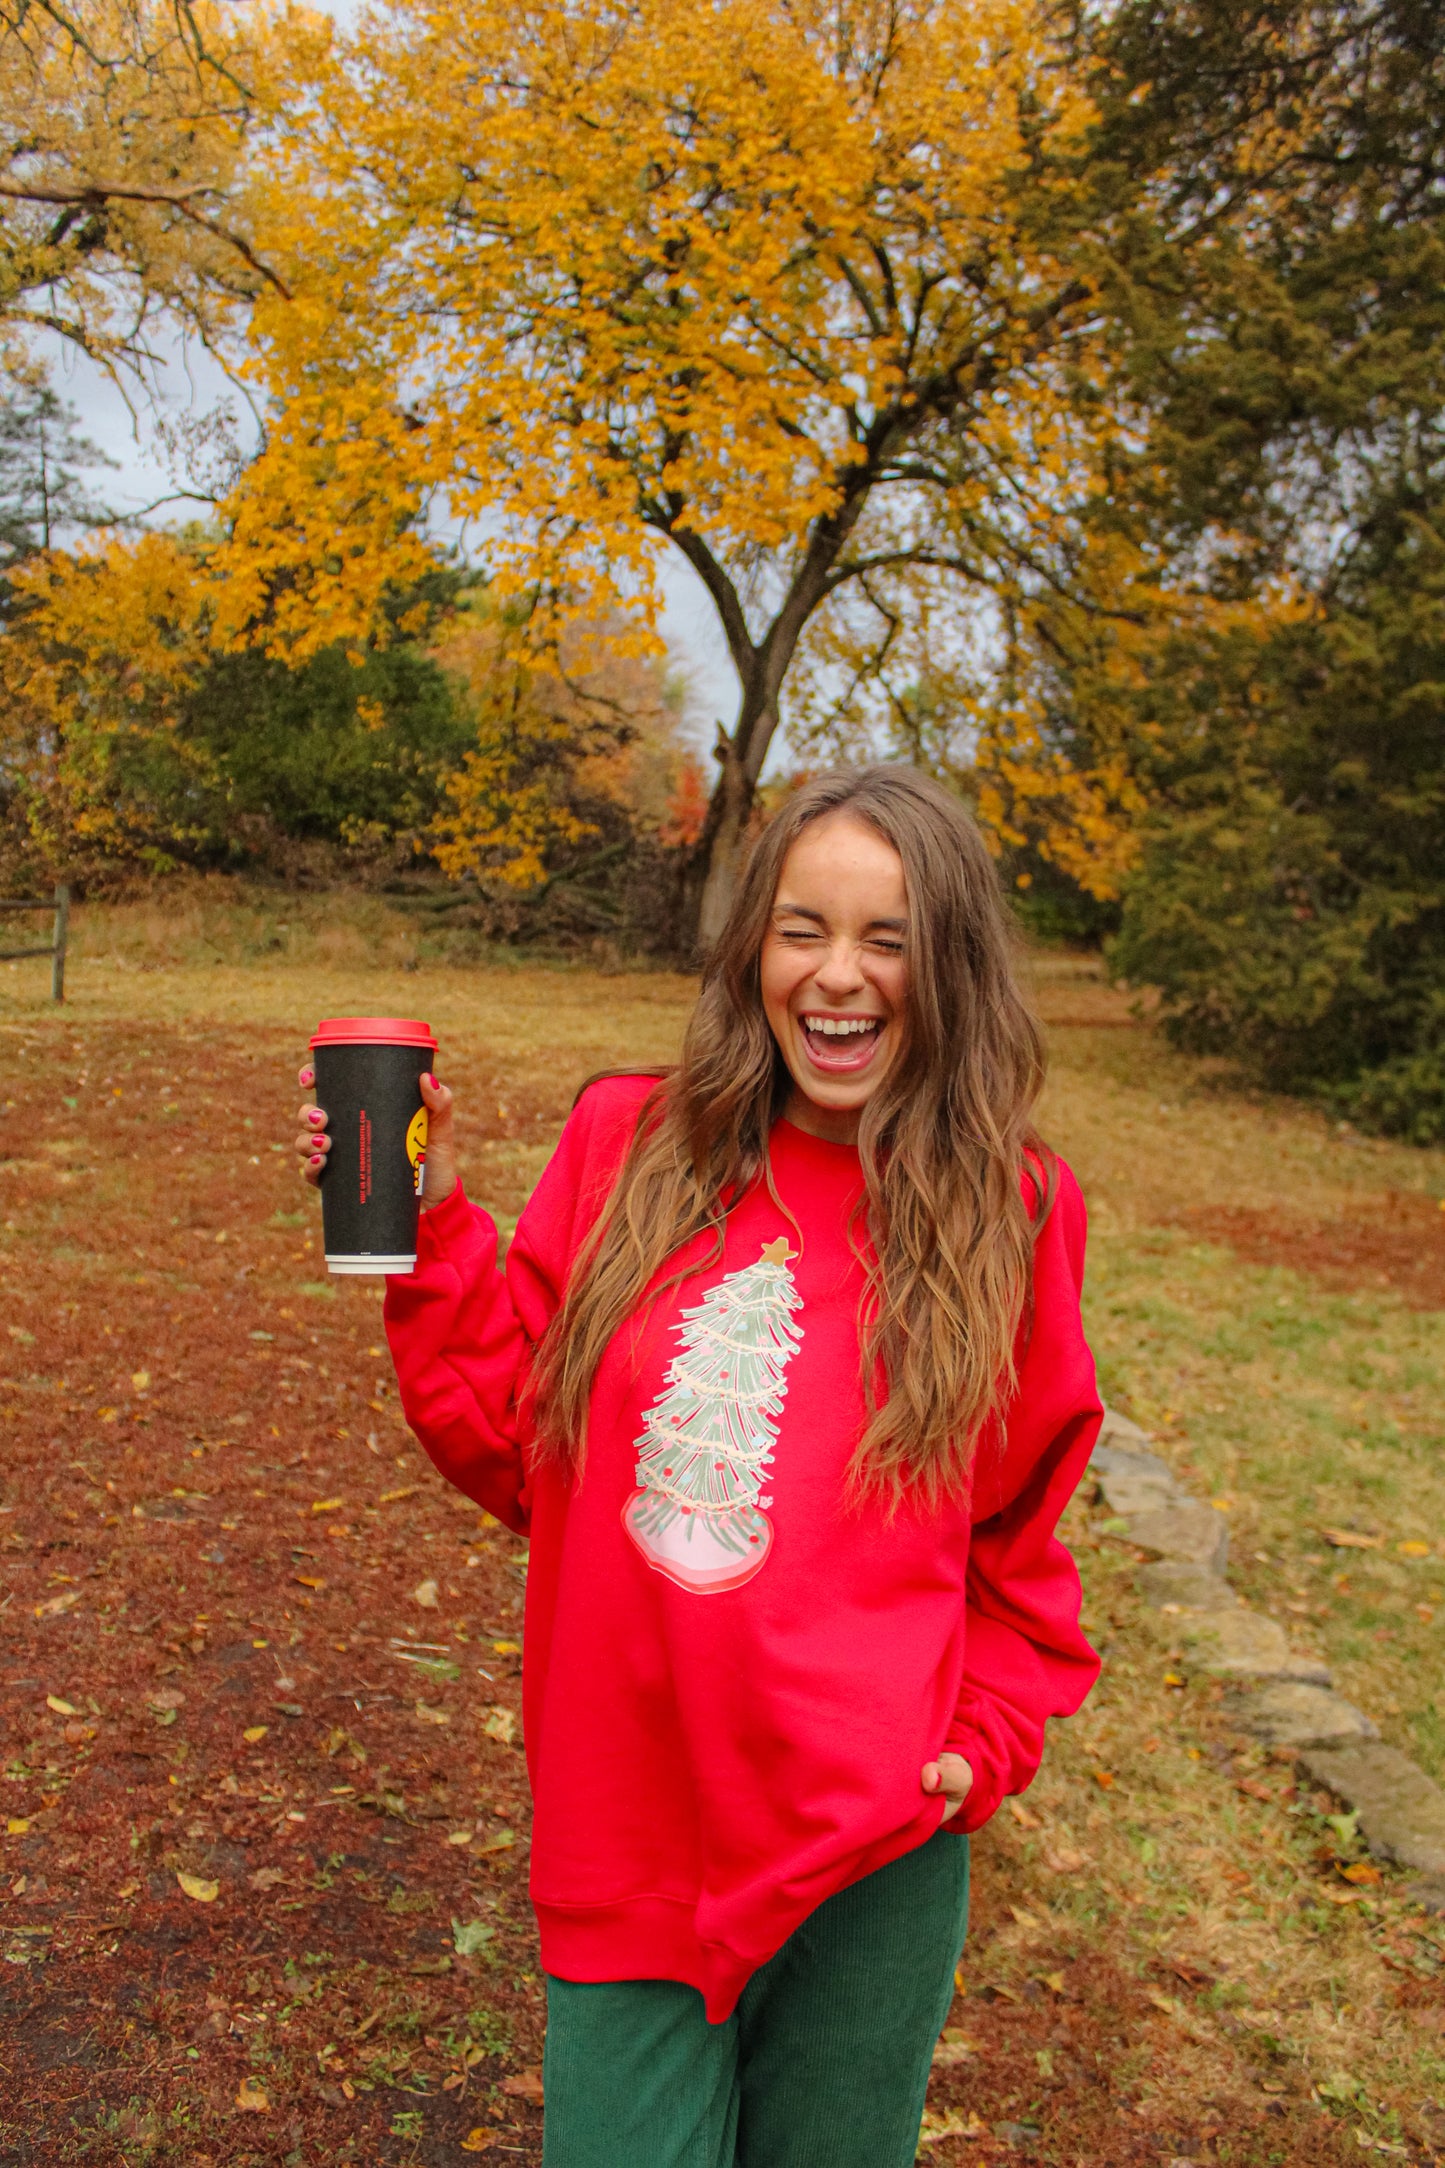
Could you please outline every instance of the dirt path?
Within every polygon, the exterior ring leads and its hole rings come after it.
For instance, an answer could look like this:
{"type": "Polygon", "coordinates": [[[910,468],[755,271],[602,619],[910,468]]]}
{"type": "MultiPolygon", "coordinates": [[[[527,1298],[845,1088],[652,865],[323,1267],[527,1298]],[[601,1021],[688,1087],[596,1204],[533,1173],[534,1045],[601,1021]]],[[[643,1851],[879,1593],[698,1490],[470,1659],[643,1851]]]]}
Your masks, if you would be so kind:
{"type": "MultiPolygon", "coordinates": [[[[477,2097],[539,2061],[540,2001],[525,1893],[525,1783],[515,1734],[525,1547],[481,1517],[423,1465],[399,1418],[372,1291],[327,1286],[315,1256],[313,1219],[267,1147],[287,1106],[288,1048],[198,1033],[183,1084],[143,1027],[111,1030],[103,1059],[43,1033],[44,1112],[27,1091],[0,1128],[9,1328],[3,1415],[6,1775],[4,2044],[13,2159],[60,2160],[89,2128],[104,2159],[161,2139],[180,2159],[406,2158],[409,2115],[452,2146],[478,2123],[477,2097]],[[244,2080],[269,2106],[234,2112],[244,2080]]],[[[534,2158],[538,2113],[525,2092],[504,2094],[499,2136],[534,2158]]]]}

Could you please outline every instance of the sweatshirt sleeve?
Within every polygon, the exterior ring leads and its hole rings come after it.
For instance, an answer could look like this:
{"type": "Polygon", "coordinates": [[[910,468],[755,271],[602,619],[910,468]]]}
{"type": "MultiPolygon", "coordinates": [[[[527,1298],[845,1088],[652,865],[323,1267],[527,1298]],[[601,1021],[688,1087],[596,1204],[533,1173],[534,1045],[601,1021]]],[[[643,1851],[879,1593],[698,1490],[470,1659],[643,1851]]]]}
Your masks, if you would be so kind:
{"type": "Polygon", "coordinates": [[[562,1302],[572,1258],[605,1200],[635,1125],[640,1096],[632,1080],[607,1080],[584,1093],[517,1225],[504,1271],[497,1265],[498,1231],[490,1216],[466,1197],[460,1184],[444,1202],[421,1215],[416,1266],[412,1274],[388,1278],[384,1315],[403,1411],[425,1452],[446,1479],[519,1534],[529,1530],[531,1500],[526,1448],[530,1441],[526,1402],[534,1349],[562,1302]]]}
{"type": "Polygon", "coordinates": [[[997,1462],[979,1469],[967,1585],[966,1652],[962,1689],[943,1747],[968,1759],[975,1781],[963,1807],[948,1825],[970,1833],[990,1819],[1007,1795],[1025,1790],[1038,1771],[1047,1719],[1077,1712],[1099,1675],[1099,1660],[1080,1629],[1081,1587],[1073,1557],[1056,1533],[1059,1520],[1086,1470],[1103,1414],[1080,1316],[1086,1225],[1083,1201],[1072,1175],[1061,1163],[1059,1192],[1036,1249],[1032,1327],[997,1462]]]}

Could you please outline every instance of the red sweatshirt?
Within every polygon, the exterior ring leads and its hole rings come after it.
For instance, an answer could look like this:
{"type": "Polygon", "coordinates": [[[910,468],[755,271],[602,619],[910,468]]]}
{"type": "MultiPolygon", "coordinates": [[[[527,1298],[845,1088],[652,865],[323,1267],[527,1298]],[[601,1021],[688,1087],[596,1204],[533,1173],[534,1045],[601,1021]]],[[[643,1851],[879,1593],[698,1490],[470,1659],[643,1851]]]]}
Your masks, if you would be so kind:
{"type": "Polygon", "coordinates": [[[857,1334],[861,1275],[848,1230],[863,1183],[857,1153],[778,1122],[770,1139],[774,1184],[796,1228],[759,1181],[729,1215],[724,1248],[615,1336],[595,1379],[585,1473],[577,1484],[530,1465],[524,1396],[532,1349],[559,1305],[573,1258],[607,1195],[635,1126],[648,1080],[617,1077],[585,1091],[518,1225],[503,1275],[493,1221],[458,1190],[423,1217],[415,1274],[389,1280],[385,1317],[407,1419],[441,1473],[531,1543],[524,1660],[524,1732],[535,1805],[531,1882],[546,1970],[574,1981],[668,1978],[697,1986],[714,2023],[729,2015],[744,1984],[824,1898],[931,1837],[945,1802],[920,1790],[921,1766],[947,1749],[968,1757],[974,1789],[949,1827],[973,1831],[1036,1775],[1047,1717],[1075,1712],[1099,1669],[1079,1626],[1080,1581],[1055,1526],[1084,1469],[1102,1414],[1078,1311],[1086,1232],[1083,1202],[1068,1170],[1036,1250],[1033,1316],[1010,1418],[977,1451],[971,1497],[931,1513],[849,1502],[844,1481],[864,1419],[857,1334]]]}

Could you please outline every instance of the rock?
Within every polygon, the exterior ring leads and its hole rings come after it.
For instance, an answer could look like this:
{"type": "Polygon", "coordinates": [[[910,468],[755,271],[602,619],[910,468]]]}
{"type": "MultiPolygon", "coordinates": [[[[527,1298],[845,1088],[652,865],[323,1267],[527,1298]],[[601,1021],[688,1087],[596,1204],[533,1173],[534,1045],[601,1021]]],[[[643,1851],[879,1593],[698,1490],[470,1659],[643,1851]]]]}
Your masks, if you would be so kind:
{"type": "Polygon", "coordinates": [[[1099,1443],[1116,1439],[1127,1445],[1131,1443],[1148,1444],[1152,1435],[1116,1411],[1106,1406],[1099,1434],[1099,1443]]]}
{"type": "Polygon", "coordinates": [[[1208,1613],[1236,1609],[1240,1601],[1227,1581],[1206,1567],[1192,1562],[1167,1559],[1143,1565],[1136,1576],[1136,1585],[1145,1603],[1152,1609],[1178,1609],[1208,1613]]]}
{"type": "Polygon", "coordinates": [[[1097,1444],[1091,1457],[1090,1470],[1102,1481],[1114,1476],[1135,1478],[1155,1484],[1172,1496],[1177,1492],[1176,1480],[1166,1463],[1155,1454],[1145,1451],[1097,1444]]]}
{"type": "Polygon", "coordinates": [[[1131,1473],[1100,1476],[1099,1487],[1103,1499],[1114,1514],[1127,1517],[1167,1508],[1184,1501],[1174,1487],[1159,1482],[1151,1475],[1142,1476],[1131,1473]]]}
{"type": "Polygon", "coordinates": [[[1277,1680],[1239,1698],[1233,1713],[1241,1728],[1270,1745],[1312,1746],[1350,1738],[1372,1740],[1378,1737],[1377,1728],[1364,1713],[1341,1696],[1316,1685],[1296,1680],[1277,1680]]]}
{"type": "Polygon", "coordinates": [[[1330,1673],[1323,1664],[1290,1650],[1283,1628],[1275,1621],[1241,1607],[1237,1609],[1180,1621],[1180,1642],[1205,1669],[1224,1676],[1291,1679],[1321,1686],[1330,1685],[1330,1673]]]}
{"type": "Polygon", "coordinates": [[[1301,1763],[1311,1779],[1339,1797],[1349,1809],[1358,1813],[1361,1833],[1372,1852],[1383,1859],[1433,1875],[1445,1875],[1445,1794],[1399,1750],[1380,1742],[1363,1741],[1355,1744],[1310,1748],[1301,1755],[1301,1763]]]}
{"type": "Polygon", "coordinates": [[[1197,1564],[1218,1575],[1223,1573],[1228,1553],[1229,1531],[1225,1517],[1212,1507],[1188,1501],[1162,1506],[1130,1517],[1128,1540],[1169,1560],[1197,1564]]]}

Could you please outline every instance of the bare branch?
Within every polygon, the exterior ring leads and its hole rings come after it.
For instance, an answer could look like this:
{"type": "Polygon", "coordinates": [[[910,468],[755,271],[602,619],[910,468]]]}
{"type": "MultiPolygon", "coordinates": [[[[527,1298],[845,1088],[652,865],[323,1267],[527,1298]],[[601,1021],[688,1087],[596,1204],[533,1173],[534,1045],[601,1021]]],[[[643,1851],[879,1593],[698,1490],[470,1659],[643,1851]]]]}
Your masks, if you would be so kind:
{"type": "Polygon", "coordinates": [[[215,219],[206,217],[192,206],[195,197],[220,193],[213,186],[201,183],[186,189],[165,189],[98,182],[71,188],[0,182],[0,198],[62,206],[101,209],[111,200],[168,206],[232,249],[287,300],[293,298],[280,276],[255,253],[245,238],[215,219]]]}

